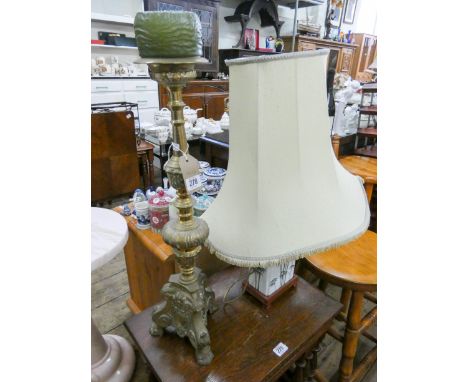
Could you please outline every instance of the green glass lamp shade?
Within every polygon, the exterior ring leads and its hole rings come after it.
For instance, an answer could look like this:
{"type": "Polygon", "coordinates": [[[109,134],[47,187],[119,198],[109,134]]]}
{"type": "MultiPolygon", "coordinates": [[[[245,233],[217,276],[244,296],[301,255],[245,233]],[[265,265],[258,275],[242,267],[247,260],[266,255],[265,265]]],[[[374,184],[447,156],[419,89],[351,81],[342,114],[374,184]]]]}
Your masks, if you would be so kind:
{"type": "Polygon", "coordinates": [[[134,22],[135,37],[141,58],[168,58],[197,57],[202,55],[202,36],[200,20],[196,14],[192,12],[168,12],[170,11],[158,12],[140,12],[136,14],[134,22]]]}

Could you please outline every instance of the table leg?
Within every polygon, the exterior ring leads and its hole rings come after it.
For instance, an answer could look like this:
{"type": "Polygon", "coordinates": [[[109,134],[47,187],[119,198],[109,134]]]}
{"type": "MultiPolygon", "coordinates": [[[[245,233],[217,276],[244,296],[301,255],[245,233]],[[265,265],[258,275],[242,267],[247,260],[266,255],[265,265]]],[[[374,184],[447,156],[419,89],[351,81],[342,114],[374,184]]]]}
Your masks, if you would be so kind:
{"type": "Polygon", "coordinates": [[[361,315],[364,296],[363,292],[357,291],[352,291],[351,301],[348,313],[348,320],[346,325],[345,334],[342,351],[342,356],[340,364],[340,368],[339,382],[348,382],[352,380],[353,366],[353,362],[356,354],[360,333],[359,329],[361,324],[361,315]]]}
{"type": "Polygon", "coordinates": [[[372,193],[373,191],[374,185],[370,183],[365,183],[364,186],[366,193],[369,204],[370,202],[372,197],[372,193]]]}
{"type": "Polygon", "coordinates": [[[154,186],[154,166],[153,168],[154,156],[153,150],[151,147],[151,149],[147,151],[149,166],[149,186],[154,186]]]}
{"type": "Polygon", "coordinates": [[[143,179],[144,189],[145,191],[148,187],[148,161],[146,153],[143,158],[142,156],[143,175],[143,179]]]}
{"type": "Polygon", "coordinates": [[[93,320],[91,320],[91,338],[92,342],[91,357],[91,367],[92,371],[91,382],[128,382],[131,378],[135,365],[135,355],[132,347],[127,340],[119,336],[113,335],[102,335],[97,328],[93,320]]]}

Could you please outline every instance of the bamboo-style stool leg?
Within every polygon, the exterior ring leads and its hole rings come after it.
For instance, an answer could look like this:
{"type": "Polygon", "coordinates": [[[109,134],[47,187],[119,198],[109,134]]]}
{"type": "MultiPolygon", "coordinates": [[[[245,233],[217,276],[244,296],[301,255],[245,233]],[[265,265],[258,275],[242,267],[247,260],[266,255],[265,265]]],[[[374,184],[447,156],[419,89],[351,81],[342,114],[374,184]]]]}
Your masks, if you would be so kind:
{"type": "Polygon", "coordinates": [[[340,364],[340,373],[339,382],[348,382],[351,380],[353,369],[353,363],[356,353],[360,335],[361,321],[361,315],[364,298],[364,293],[359,291],[353,291],[352,293],[345,333],[343,345],[342,356],[340,364]]]}

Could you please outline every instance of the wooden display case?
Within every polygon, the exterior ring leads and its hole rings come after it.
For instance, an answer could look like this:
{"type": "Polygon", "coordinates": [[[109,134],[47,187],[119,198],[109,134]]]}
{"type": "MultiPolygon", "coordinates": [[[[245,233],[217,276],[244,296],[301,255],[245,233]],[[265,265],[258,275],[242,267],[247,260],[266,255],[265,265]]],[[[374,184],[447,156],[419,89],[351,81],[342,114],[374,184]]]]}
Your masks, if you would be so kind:
{"type": "Polygon", "coordinates": [[[370,75],[365,71],[372,63],[375,60],[377,51],[377,36],[361,33],[356,33],[352,35],[355,41],[358,46],[356,49],[355,60],[354,60],[351,72],[351,76],[355,79],[362,82],[368,82],[372,79],[372,75],[370,75]]]}
{"type": "MultiPolygon", "coordinates": [[[[203,111],[198,113],[198,117],[212,118],[215,120],[220,120],[224,112],[224,101],[229,95],[229,82],[226,80],[194,80],[189,82],[187,86],[183,90],[183,99],[184,103],[193,109],[202,109],[203,111]]],[[[167,91],[163,86],[159,86],[159,93],[160,107],[167,107],[169,99],[169,95],[167,91]]]]}
{"type": "MultiPolygon", "coordinates": [[[[351,74],[352,68],[354,63],[355,53],[357,45],[353,44],[344,43],[313,37],[301,35],[297,35],[294,51],[305,51],[321,49],[330,49],[329,64],[329,68],[333,68],[336,69],[336,73],[344,73],[351,74]]],[[[285,36],[283,38],[285,45],[285,52],[291,52],[292,44],[292,36],[285,36]]]]}

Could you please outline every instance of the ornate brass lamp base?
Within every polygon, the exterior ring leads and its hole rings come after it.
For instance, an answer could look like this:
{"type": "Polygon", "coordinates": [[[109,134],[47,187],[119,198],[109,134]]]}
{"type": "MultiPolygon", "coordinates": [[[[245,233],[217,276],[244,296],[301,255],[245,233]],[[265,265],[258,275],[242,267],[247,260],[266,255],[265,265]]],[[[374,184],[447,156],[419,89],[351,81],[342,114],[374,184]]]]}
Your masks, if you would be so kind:
{"type": "Polygon", "coordinates": [[[162,289],[162,293],[166,301],[155,309],[152,316],[153,322],[150,332],[153,335],[158,336],[163,334],[163,329],[171,333],[175,332],[181,337],[187,336],[195,349],[197,362],[201,365],[208,365],[212,360],[214,356],[210,347],[210,339],[207,327],[207,309],[212,314],[214,310],[214,294],[212,290],[205,285],[205,275],[201,272],[199,268],[194,268],[194,274],[195,278],[193,282],[185,285],[181,279],[181,274],[175,274],[170,277],[169,282],[164,285],[162,289]]]}
{"type": "Polygon", "coordinates": [[[195,259],[207,237],[209,232],[206,222],[199,218],[193,217],[192,200],[186,188],[180,164],[184,159],[188,148],[184,125],[182,90],[186,85],[188,81],[196,77],[194,64],[200,62],[201,58],[185,58],[169,62],[169,59],[146,59],[141,61],[148,65],[151,78],[168,88],[170,99],[168,105],[172,112],[173,138],[174,153],[165,164],[164,168],[169,178],[171,184],[177,191],[177,197],[174,204],[178,211],[179,218],[166,224],[163,229],[162,234],[164,241],[173,247],[177,262],[181,269],[180,273],[171,275],[169,281],[163,287],[161,291],[166,301],[156,307],[152,316],[153,324],[150,330],[151,334],[157,336],[162,335],[164,331],[175,332],[181,337],[187,336],[195,349],[197,362],[202,365],[207,365],[213,360],[213,354],[210,347],[210,338],[207,327],[207,314],[215,310],[213,290],[206,286],[206,277],[195,265],[195,259]]]}

